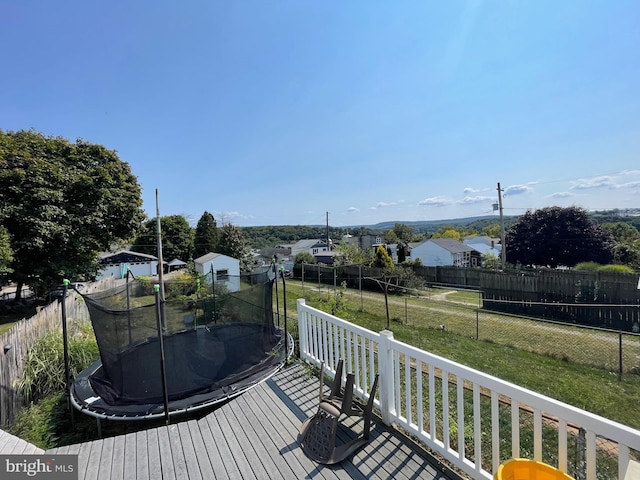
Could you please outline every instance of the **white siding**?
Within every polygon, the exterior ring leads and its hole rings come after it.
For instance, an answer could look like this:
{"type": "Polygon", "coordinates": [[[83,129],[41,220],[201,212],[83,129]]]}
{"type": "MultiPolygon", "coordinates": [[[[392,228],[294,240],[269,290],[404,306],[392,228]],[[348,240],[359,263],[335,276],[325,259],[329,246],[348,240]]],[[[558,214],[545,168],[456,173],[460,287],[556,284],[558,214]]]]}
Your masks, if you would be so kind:
{"type": "Polygon", "coordinates": [[[112,265],[109,265],[100,271],[95,280],[100,280],[112,276],[116,279],[124,278],[126,274],[126,267],[128,266],[134,277],[143,276],[152,276],[157,275],[157,266],[158,262],[154,260],[149,262],[124,263],[112,265]]]}
{"type": "Polygon", "coordinates": [[[454,264],[451,252],[430,241],[425,241],[411,250],[411,259],[414,261],[419,258],[424,266],[450,266],[454,264]]]}
{"type": "Polygon", "coordinates": [[[225,255],[218,255],[207,262],[201,263],[195,262],[195,271],[204,275],[210,274],[213,266],[214,278],[215,283],[219,281],[225,284],[229,290],[233,292],[240,290],[240,275],[239,260],[225,255]],[[218,272],[222,272],[226,270],[226,275],[222,274],[218,279],[218,272]]]}

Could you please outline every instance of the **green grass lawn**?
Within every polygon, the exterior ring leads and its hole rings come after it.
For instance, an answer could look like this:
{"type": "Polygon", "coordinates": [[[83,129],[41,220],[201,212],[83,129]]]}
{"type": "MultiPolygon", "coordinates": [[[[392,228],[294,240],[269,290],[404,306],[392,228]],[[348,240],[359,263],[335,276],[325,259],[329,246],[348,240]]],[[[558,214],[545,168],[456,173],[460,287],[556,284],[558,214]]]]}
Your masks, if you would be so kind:
{"type": "Polygon", "coordinates": [[[0,335],[2,335],[9,331],[15,324],[17,322],[10,322],[6,323],[0,324],[0,335]]]}
{"type": "MultiPolygon", "coordinates": [[[[407,300],[406,307],[402,298],[391,323],[390,327],[394,334],[394,338],[422,349],[588,411],[636,428],[640,427],[640,376],[632,374],[617,375],[607,370],[564,360],[560,356],[538,354],[512,345],[503,345],[488,341],[476,340],[474,336],[457,332],[450,326],[455,321],[463,322],[467,329],[476,327],[466,319],[459,318],[469,311],[454,304],[447,305],[441,300],[432,302],[438,311],[424,310],[424,299],[416,304],[414,299],[407,300]],[[439,329],[439,324],[447,324],[446,332],[439,329]],[[409,320],[403,321],[407,311],[409,320]]],[[[365,311],[360,310],[361,303],[359,291],[352,291],[345,295],[343,312],[337,316],[378,333],[387,327],[382,294],[366,292],[364,299],[365,311]]],[[[287,285],[287,307],[290,318],[296,316],[296,299],[303,296],[300,283],[289,281],[287,285]]],[[[309,305],[322,309],[333,292],[318,293],[317,289],[306,287],[304,296],[309,305]]],[[[515,326],[514,338],[523,336],[522,326],[515,326]]],[[[599,354],[596,342],[588,355],[595,356],[599,354]]],[[[552,338],[559,333],[551,330],[552,338]]],[[[510,328],[503,323],[501,329],[510,328]]],[[[549,342],[548,338],[539,341],[549,342]]],[[[279,293],[282,301],[282,289],[279,293]]]]}
{"type": "Polygon", "coordinates": [[[32,317],[36,312],[35,306],[24,306],[20,307],[14,307],[14,310],[4,313],[4,311],[0,317],[0,335],[1,335],[7,332],[19,321],[23,319],[32,317]]]}

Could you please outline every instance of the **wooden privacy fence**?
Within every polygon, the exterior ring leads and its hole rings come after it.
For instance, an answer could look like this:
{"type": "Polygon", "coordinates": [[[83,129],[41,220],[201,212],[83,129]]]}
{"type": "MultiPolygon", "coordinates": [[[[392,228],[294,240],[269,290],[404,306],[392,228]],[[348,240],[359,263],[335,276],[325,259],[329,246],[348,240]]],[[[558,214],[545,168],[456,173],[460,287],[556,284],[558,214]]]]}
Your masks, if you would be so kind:
{"type": "Polygon", "coordinates": [[[504,273],[484,273],[481,279],[481,286],[484,308],[523,315],[551,318],[567,322],[626,331],[638,331],[640,327],[640,293],[637,275],[596,272],[540,270],[534,272],[504,273]]]}
{"type": "MultiPolygon", "coordinates": [[[[50,332],[62,329],[62,306],[60,301],[54,301],[36,313],[33,317],[19,321],[13,328],[0,337],[0,428],[4,429],[12,423],[19,411],[23,408],[25,401],[23,396],[17,388],[17,384],[23,377],[27,356],[29,351],[38,339],[50,332]]],[[[66,306],[67,318],[76,321],[89,321],[89,315],[85,304],[81,297],[71,290],[65,300],[66,306]]],[[[90,293],[110,288],[114,285],[114,281],[111,277],[105,280],[87,285],[85,293],[90,293]]]]}
{"type": "MultiPolygon", "coordinates": [[[[637,274],[566,270],[496,271],[479,268],[420,266],[413,265],[414,273],[431,286],[443,286],[478,290],[482,292],[484,308],[518,315],[547,318],[566,322],[625,331],[640,332],[640,284],[637,274]]],[[[303,264],[294,266],[294,276],[309,284],[339,286],[344,282],[350,287],[373,291],[380,291],[380,287],[372,278],[382,278],[383,269],[355,265],[337,266],[303,264]]]]}

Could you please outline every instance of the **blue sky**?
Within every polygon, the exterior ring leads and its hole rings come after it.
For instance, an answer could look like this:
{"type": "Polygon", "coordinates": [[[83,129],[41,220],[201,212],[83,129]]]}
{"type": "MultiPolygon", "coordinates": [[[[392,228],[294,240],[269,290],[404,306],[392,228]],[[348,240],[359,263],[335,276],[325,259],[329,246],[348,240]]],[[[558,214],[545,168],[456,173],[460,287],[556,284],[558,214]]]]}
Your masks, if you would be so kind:
{"type": "Polygon", "coordinates": [[[640,207],[640,1],[612,1],[339,1],[268,0],[167,2],[163,0],[111,2],[4,0],[0,2],[0,43],[3,47],[0,81],[0,130],[34,129],[48,135],[81,138],[114,149],[131,167],[143,189],[144,207],[149,216],[155,216],[155,189],[159,190],[161,215],[184,214],[194,225],[206,209],[222,222],[240,225],[324,224],[327,211],[331,226],[368,225],[383,221],[433,220],[492,214],[499,181],[504,191],[504,214],[516,215],[535,208],[576,205],[591,210],[640,207]]]}

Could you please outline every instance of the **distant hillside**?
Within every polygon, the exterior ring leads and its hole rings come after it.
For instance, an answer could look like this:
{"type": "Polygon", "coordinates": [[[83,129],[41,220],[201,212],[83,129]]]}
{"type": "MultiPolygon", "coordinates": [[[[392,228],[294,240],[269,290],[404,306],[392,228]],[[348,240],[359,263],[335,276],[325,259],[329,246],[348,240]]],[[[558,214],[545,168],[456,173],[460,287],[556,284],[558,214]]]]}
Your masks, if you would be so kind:
{"type": "MultiPolygon", "coordinates": [[[[480,232],[485,226],[500,223],[499,215],[489,215],[487,216],[467,217],[463,218],[440,220],[408,221],[393,221],[381,222],[374,225],[368,225],[364,227],[376,231],[392,229],[396,223],[400,223],[412,227],[415,233],[432,233],[444,226],[449,226],[469,228],[474,228],[480,232]]],[[[633,209],[619,209],[604,211],[594,211],[589,213],[592,219],[599,224],[606,223],[624,222],[634,226],[640,231],[640,208],[633,209]]],[[[505,228],[509,227],[518,221],[519,216],[504,216],[505,228]]],[[[359,226],[354,227],[342,227],[352,229],[359,228],[359,226]]]]}
{"type": "MultiPolygon", "coordinates": [[[[358,225],[339,227],[329,226],[329,237],[335,241],[341,239],[344,234],[349,233],[353,235],[374,233],[392,229],[396,223],[407,225],[413,229],[414,233],[421,235],[427,235],[432,234],[442,227],[449,226],[464,228],[472,228],[480,232],[487,226],[499,224],[500,220],[498,215],[480,216],[441,220],[407,221],[392,221],[382,222],[372,225],[358,225]]],[[[292,244],[301,239],[315,238],[323,240],[326,236],[326,226],[319,225],[305,226],[300,225],[294,226],[282,226],[243,227],[244,234],[254,248],[271,247],[280,244],[292,244]]],[[[626,209],[622,210],[599,211],[589,212],[592,219],[599,224],[606,223],[625,222],[640,230],[640,209],[626,209]]],[[[519,220],[519,216],[503,216],[506,231],[519,220]]]]}
{"type": "MultiPolygon", "coordinates": [[[[490,216],[468,217],[463,218],[439,220],[409,221],[395,221],[381,222],[374,225],[369,225],[365,227],[377,231],[393,229],[394,225],[398,223],[406,225],[412,228],[415,233],[432,233],[444,226],[466,227],[473,227],[480,231],[486,226],[499,223],[500,219],[495,215],[490,216]]],[[[506,226],[516,221],[518,217],[505,216],[504,219],[506,226]]]]}

